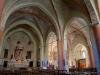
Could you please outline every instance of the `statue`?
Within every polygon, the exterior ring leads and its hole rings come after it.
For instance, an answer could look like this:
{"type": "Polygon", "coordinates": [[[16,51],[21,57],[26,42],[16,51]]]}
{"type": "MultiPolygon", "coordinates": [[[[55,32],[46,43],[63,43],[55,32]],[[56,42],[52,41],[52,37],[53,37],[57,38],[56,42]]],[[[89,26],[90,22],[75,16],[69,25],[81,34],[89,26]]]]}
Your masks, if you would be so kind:
{"type": "Polygon", "coordinates": [[[24,46],[22,46],[20,41],[18,41],[17,44],[15,51],[15,52],[14,56],[17,63],[21,63],[22,57],[22,52],[24,48],[22,47],[24,46]]]}

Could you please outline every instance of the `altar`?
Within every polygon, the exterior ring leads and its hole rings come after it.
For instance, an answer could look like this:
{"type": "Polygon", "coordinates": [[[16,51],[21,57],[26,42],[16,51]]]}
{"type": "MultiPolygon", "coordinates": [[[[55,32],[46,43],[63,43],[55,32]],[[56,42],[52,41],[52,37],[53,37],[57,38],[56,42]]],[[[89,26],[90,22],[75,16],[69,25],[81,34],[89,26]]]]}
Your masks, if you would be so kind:
{"type": "Polygon", "coordinates": [[[15,68],[24,68],[28,67],[28,64],[19,63],[15,63],[15,68]]]}
{"type": "Polygon", "coordinates": [[[19,62],[14,59],[13,58],[10,62],[9,60],[8,66],[9,64],[9,67],[22,68],[30,67],[29,66],[29,64],[27,60],[21,61],[19,62]]]}

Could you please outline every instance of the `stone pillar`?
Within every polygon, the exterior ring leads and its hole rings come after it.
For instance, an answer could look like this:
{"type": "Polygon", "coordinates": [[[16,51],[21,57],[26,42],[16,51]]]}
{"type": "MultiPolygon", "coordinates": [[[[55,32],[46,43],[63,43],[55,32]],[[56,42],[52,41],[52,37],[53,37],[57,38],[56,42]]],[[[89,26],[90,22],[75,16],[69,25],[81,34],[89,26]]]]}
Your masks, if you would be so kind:
{"type": "Polygon", "coordinates": [[[68,52],[67,41],[67,37],[64,37],[64,70],[68,70],[66,71],[69,72],[68,59],[68,52]]]}
{"type": "Polygon", "coordinates": [[[57,44],[58,42],[58,69],[60,70],[64,70],[64,53],[63,55],[64,51],[63,44],[63,40],[62,39],[58,40],[57,44]]]}
{"type": "Polygon", "coordinates": [[[2,39],[3,35],[3,31],[0,30],[0,58],[2,55],[1,51],[2,47],[3,37],[2,39]]]}
{"type": "Polygon", "coordinates": [[[0,32],[0,43],[1,41],[1,40],[3,32],[1,30],[0,32]]]}
{"type": "Polygon", "coordinates": [[[1,51],[2,45],[2,43],[3,39],[2,41],[3,32],[4,28],[2,28],[1,23],[2,15],[3,17],[2,13],[4,6],[5,0],[0,0],[0,58],[2,55],[1,51]]]}
{"type": "Polygon", "coordinates": [[[92,67],[95,68],[96,67],[94,55],[92,45],[89,45],[88,50],[89,48],[89,59],[90,59],[88,67],[92,67]]]}
{"type": "Polygon", "coordinates": [[[93,27],[94,37],[95,37],[93,41],[94,41],[93,44],[94,52],[94,56],[95,58],[97,71],[100,72],[100,24],[95,25],[93,27]]]}
{"type": "Polygon", "coordinates": [[[1,19],[1,14],[4,7],[4,4],[5,0],[0,0],[0,17],[1,19]]]}

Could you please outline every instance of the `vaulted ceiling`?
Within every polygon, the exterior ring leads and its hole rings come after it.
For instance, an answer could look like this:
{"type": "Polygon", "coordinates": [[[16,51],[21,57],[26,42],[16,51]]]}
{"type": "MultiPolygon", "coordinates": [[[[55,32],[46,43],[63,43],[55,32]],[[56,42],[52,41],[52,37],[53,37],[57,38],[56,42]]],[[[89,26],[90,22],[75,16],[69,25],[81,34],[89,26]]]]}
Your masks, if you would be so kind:
{"type": "Polygon", "coordinates": [[[77,10],[84,14],[88,17],[89,17],[89,13],[85,3],[84,0],[63,0],[66,5],[71,9],[73,10],[77,10]]]}
{"type": "MultiPolygon", "coordinates": [[[[18,21],[21,20],[26,20],[31,22],[39,29],[40,33],[44,36],[48,33],[47,32],[51,26],[54,30],[54,25],[53,24],[47,15],[42,11],[38,8],[36,7],[34,7],[30,6],[32,7],[27,7],[19,9],[12,13],[9,17],[6,23],[6,25],[5,30],[11,26],[12,23],[13,25],[13,23],[18,21]]],[[[33,29],[32,35],[36,38],[38,38],[37,32],[34,30],[33,29]]],[[[24,27],[26,26],[28,26],[24,24],[24,26],[19,25],[21,26],[18,27],[26,28],[25,29],[30,31],[31,33],[31,29],[28,27],[24,27]]]]}
{"type": "MultiPolygon", "coordinates": [[[[56,22],[58,26],[59,24],[59,29],[62,29],[63,30],[67,23],[70,19],[71,18],[74,16],[85,18],[82,16],[85,16],[87,20],[91,21],[90,17],[89,12],[84,1],[85,0],[56,0],[48,1],[48,2],[44,0],[42,3],[40,0],[29,0],[29,2],[40,3],[40,5],[43,5],[44,7],[51,15],[47,15],[47,12],[46,12],[42,10],[38,7],[34,6],[28,6],[20,8],[16,10],[10,15],[9,16],[6,22],[5,29],[5,30],[14,23],[20,20],[26,20],[32,22],[39,30],[43,38],[44,38],[44,40],[47,35],[48,30],[51,28],[52,31],[53,29],[55,33],[56,31],[57,33],[56,28],[53,21],[54,19],[56,22]],[[50,16],[52,15],[53,16],[52,21],[50,17],[50,16]],[[48,7],[47,9],[47,5],[44,4],[48,4],[48,7]],[[81,17],[80,15],[81,13],[81,17]]],[[[34,37],[38,38],[38,36],[36,32],[36,31],[33,30],[34,37]]],[[[32,30],[27,27],[21,26],[18,27],[27,28],[25,29],[30,31],[32,30]]],[[[15,8],[18,4],[19,2],[20,5],[21,3],[17,0],[16,1],[15,4],[15,8]],[[17,4],[16,2],[18,2],[17,4]]],[[[22,0],[22,2],[25,2],[25,0],[22,0]]],[[[10,3],[11,0],[8,2],[10,3]]],[[[6,3],[8,6],[7,2],[6,3]]],[[[14,7],[9,7],[12,8],[14,7]]]]}

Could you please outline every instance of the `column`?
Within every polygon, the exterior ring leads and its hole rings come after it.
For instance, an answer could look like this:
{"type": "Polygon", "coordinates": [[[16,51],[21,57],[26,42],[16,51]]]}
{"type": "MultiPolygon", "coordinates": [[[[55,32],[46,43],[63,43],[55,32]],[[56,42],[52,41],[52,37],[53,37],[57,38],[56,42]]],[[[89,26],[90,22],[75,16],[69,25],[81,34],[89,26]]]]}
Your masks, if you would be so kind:
{"type": "MultiPolygon", "coordinates": [[[[5,0],[0,0],[0,16],[2,12],[2,11],[4,7],[4,4],[5,0]]],[[[1,15],[0,17],[1,19],[1,15]]]]}
{"type": "Polygon", "coordinates": [[[68,59],[68,55],[67,51],[68,53],[67,41],[67,37],[64,37],[64,70],[68,70],[66,71],[69,72],[68,59]]]}
{"type": "Polygon", "coordinates": [[[63,52],[64,54],[63,44],[63,40],[59,39],[61,40],[58,40],[58,69],[60,70],[64,70],[64,56],[63,52]]]}
{"type": "Polygon", "coordinates": [[[0,56],[2,56],[1,49],[2,51],[2,49],[3,37],[2,39],[3,35],[3,31],[0,30],[0,56]]]}
{"type": "Polygon", "coordinates": [[[94,67],[94,69],[96,65],[95,62],[94,54],[93,50],[92,45],[90,45],[88,46],[89,52],[89,60],[90,58],[88,67],[94,67]]]}
{"type": "Polygon", "coordinates": [[[41,63],[41,67],[44,68],[44,43],[42,43],[42,45],[40,47],[40,53],[41,55],[40,54],[41,63]]]}
{"type": "Polygon", "coordinates": [[[96,64],[97,72],[99,72],[100,74],[100,24],[95,25],[93,26],[94,38],[93,43],[94,55],[96,64]]]}

